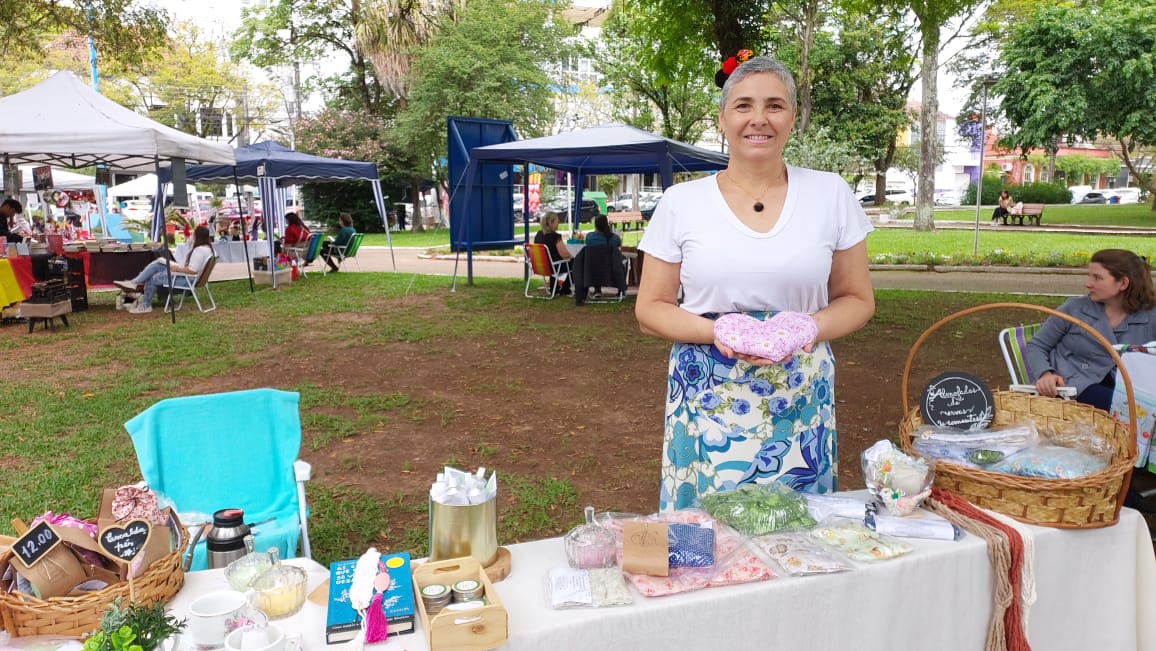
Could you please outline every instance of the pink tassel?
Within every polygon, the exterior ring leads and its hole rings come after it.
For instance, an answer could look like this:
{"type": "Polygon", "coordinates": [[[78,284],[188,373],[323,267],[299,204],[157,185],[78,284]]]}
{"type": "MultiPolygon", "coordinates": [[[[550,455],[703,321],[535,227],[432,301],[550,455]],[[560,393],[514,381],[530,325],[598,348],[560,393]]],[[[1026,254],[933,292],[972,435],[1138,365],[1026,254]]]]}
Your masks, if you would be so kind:
{"type": "Polygon", "coordinates": [[[378,592],[374,596],[367,613],[366,618],[366,625],[365,640],[367,644],[375,643],[385,640],[388,634],[388,624],[383,610],[382,603],[383,597],[382,593],[378,592]]]}

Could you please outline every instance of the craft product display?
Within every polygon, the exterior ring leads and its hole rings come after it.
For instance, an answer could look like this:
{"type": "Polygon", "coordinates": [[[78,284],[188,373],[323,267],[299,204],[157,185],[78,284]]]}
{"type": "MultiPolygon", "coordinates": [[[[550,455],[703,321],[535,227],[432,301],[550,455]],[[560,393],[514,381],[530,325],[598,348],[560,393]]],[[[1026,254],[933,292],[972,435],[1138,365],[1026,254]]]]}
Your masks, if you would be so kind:
{"type": "Polygon", "coordinates": [[[841,572],[852,570],[852,566],[808,534],[803,532],[786,532],[757,537],[754,542],[762,552],[774,561],[788,574],[795,576],[841,572]]]}
{"type": "Polygon", "coordinates": [[[926,460],[910,456],[897,449],[887,440],[880,440],[861,453],[861,462],[865,482],[869,491],[875,499],[881,502],[892,515],[903,516],[911,514],[930,493],[933,476],[933,470],[926,460]]]}
{"type": "Polygon", "coordinates": [[[913,548],[908,544],[876,533],[856,522],[841,522],[843,523],[823,524],[810,532],[813,537],[836,549],[852,560],[862,562],[869,562],[892,559],[911,552],[913,548]]]}
{"type": "Polygon", "coordinates": [[[911,445],[916,452],[928,458],[973,467],[981,467],[995,463],[1006,457],[1040,444],[1040,435],[1033,421],[1026,420],[1006,426],[968,431],[950,427],[923,425],[916,429],[911,445]]]}
{"type": "Polygon", "coordinates": [[[714,332],[716,340],[730,348],[735,352],[773,360],[784,360],[807,345],[813,343],[818,334],[818,326],[809,314],[792,312],[779,312],[762,321],[744,313],[728,313],[717,318],[714,323],[714,332]]]}
{"type": "Polygon", "coordinates": [[[613,534],[594,522],[594,506],[588,506],[584,508],[585,522],[573,528],[564,538],[565,550],[570,567],[578,569],[588,569],[614,567],[617,561],[615,540],[613,534]]]}
{"type": "MultiPolygon", "coordinates": [[[[623,564],[626,525],[630,522],[664,525],[675,524],[701,525],[711,523],[715,537],[714,564],[708,567],[688,567],[670,568],[666,575],[649,575],[625,571],[626,580],[643,596],[650,597],[669,595],[712,587],[766,580],[775,576],[769,566],[750,549],[741,535],[726,525],[715,521],[702,509],[685,509],[672,512],[655,514],[650,516],[610,513],[600,514],[595,520],[615,534],[620,566],[623,564]]],[[[663,557],[669,554],[668,546],[662,545],[663,557]]]]}
{"type": "Polygon", "coordinates": [[[617,606],[632,604],[633,599],[620,571],[616,568],[577,569],[570,567],[555,567],[548,571],[548,588],[549,602],[552,608],[557,609],[617,606]]]}
{"type": "Polygon", "coordinates": [[[46,513],[27,527],[17,519],[14,523],[19,535],[10,548],[0,554],[0,621],[8,635],[19,636],[47,634],[79,635],[95,630],[102,614],[116,599],[168,601],[179,589],[185,579],[179,552],[187,545],[188,534],[171,508],[157,514],[157,498],[136,487],[104,490],[97,518],[82,520],[64,514],[46,513]],[[114,514],[114,502],[127,519],[118,519],[114,514]]]}
{"type": "Polygon", "coordinates": [[[790,528],[809,528],[816,524],[807,511],[807,502],[803,495],[778,482],[773,482],[766,484],[743,484],[731,490],[701,496],[702,507],[714,518],[732,527],[743,535],[756,536],[790,528]]]}
{"type": "Polygon", "coordinates": [[[901,394],[904,417],[899,426],[900,441],[905,451],[915,451],[916,433],[925,423],[918,408],[911,408],[909,387],[912,369],[919,347],[937,330],[957,319],[984,311],[1009,309],[1038,312],[1065,322],[1099,344],[1117,367],[1118,383],[1124,385],[1129,404],[1129,417],[1125,423],[1109,417],[1105,412],[1079,402],[1009,391],[994,391],[992,428],[1001,428],[1031,421],[1039,432],[1048,432],[1068,424],[1078,424],[1106,441],[1111,451],[1110,462],[1103,470],[1072,479],[1025,477],[990,471],[974,462],[995,463],[994,455],[979,454],[972,459],[972,467],[961,463],[936,463],[935,486],[949,491],[979,507],[995,511],[1023,522],[1062,528],[1092,528],[1110,526],[1118,521],[1136,454],[1135,395],[1130,378],[1119,355],[1101,334],[1079,319],[1055,310],[1025,303],[995,303],[967,308],[939,320],[916,339],[907,357],[901,379],[901,394]]]}

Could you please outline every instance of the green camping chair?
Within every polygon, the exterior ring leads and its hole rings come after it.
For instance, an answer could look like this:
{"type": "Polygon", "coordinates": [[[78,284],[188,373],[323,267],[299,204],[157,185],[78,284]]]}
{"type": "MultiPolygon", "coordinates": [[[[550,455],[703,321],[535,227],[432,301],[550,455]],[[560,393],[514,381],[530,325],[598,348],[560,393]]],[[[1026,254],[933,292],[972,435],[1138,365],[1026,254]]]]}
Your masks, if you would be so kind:
{"type": "MultiPolygon", "coordinates": [[[[356,255],[364,237],[364,233],[356,233],[344,247],[334,246],[330,245],[329,254],[334,263],[339,269],[345,260],[352,259],[358,264],[358,270],[361,271],[359,262],[356,261],[356,255]]],[[[327,273],[328,269],[328,264],[323,269],[323,275],[327,273]]]]}

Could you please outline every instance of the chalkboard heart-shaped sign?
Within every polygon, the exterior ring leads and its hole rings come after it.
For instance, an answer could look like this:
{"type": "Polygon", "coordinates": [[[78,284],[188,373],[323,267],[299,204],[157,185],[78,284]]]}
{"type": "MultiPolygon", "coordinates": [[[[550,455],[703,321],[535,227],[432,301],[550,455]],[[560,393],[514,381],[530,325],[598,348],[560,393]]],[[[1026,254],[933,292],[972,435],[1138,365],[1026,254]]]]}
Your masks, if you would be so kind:
{"type": "Polygon", "coordinates": [[[973,375],[959,371],[950,371],[937,376],[931,380],[923,392],[920,407],[924,421],[942,427],[952,427],[967,430],[974,430],[986,428],[994,416],[994,398],[988,386],[981,380],[973,375]]]}
{"type": "Polygon", "coordinates": [[[105,528],[99,535],[99,543],[102,549],[111,556],[125,562],[130,562],[143,550],[151,534],[151,525],[148,521],[141,519],[136,519],[130,521],[123,526],[113,525],[105,528]]]}

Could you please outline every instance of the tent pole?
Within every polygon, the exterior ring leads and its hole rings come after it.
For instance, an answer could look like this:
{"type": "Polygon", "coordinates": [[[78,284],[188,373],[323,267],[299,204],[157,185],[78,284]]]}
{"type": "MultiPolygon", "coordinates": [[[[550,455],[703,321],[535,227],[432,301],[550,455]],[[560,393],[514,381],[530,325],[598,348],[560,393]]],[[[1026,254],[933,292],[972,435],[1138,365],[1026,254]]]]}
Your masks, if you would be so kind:
{"type": "Polygon", "coordinates": [[[242,195],[235,164],[233,167],[233,174],[235,189],[235,196],[241,221],[242,241],[245,260],[250,288],[251,293],[255,293],[255,288],[249,256],[247,242],[245,239],[247,232],[244,209],[242,201],[242,195]]]}
{"type": "Polygon", "coordinates": [[[164,217],[163,204],[164,199],[163,192],[164,182],[162,181],[159,157],[154,157],[154,165],[156,173],[158,188],[155,197],[156,210],[160,213],[160,235],[164,252],[163,259],[165,260],[167,295],[166,304],[169,308],[171,323],[175,324],[176,303],[172,300],[173,286],[173,280],[171,268],[173,255],[168,244],[167,231],[164,217]]]}

